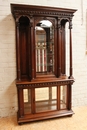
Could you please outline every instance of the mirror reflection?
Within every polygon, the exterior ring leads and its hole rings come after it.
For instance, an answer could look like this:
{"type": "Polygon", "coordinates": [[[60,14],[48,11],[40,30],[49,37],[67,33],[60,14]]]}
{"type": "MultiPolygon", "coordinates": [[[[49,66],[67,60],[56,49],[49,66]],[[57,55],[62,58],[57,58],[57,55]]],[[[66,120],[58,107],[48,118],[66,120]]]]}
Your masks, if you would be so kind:
{"type": "Polygon", "coordinates": [[[54,71],[54,28],[52,24],[49,20],[43,20],[39,22],[38,22],[35,28],[35,38],[36,54],[36,70],[37,74],[41,73],[42,74],[52,74],[54,71]]]}

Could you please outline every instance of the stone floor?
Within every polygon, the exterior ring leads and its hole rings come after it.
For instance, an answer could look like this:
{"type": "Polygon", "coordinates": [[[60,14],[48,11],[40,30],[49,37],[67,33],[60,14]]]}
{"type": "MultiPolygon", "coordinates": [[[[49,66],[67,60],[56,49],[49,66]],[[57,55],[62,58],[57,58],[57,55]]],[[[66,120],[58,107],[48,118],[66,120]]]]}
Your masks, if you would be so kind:
{"type": "Polygon", "coordinates": [[[67,117],[59,118],[48,120],[41,121],[30,123],[25,124],[21,125],[19,125],[18,126],[16,117],[12,117],[0,118],[0,130],[87,130],[87,106],[83,107],[79,107],[73,108],[73,111],[76,113],[71,117],[67,117]]]}

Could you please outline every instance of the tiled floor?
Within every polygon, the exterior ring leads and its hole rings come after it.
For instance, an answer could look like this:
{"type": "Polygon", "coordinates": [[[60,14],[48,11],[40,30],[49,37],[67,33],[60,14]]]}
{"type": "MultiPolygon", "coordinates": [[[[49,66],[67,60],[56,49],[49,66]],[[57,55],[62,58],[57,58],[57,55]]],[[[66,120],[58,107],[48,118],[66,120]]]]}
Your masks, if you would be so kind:
{"type": "Polygon", "coordinates": [[[71,117],[58,118],[54,119],[41,121],[25,124],[21,125],[19,125],[17,123],[16,117],[10,117],[4,118],[0,118],[0,130],[87,130],[87,106],[83,107],[72,108],[74,109],[72,110],[76,113],[71,117]]]}

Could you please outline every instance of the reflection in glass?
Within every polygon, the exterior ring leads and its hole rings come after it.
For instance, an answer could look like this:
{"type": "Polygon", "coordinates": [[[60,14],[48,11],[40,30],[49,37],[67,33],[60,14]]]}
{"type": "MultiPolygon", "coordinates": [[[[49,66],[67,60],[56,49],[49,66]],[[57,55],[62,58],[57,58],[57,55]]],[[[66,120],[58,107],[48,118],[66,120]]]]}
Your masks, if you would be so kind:
{"type": "Polygon", "coordinates": [[[36,53],[36,72],[39,73],[44,73],[48,74],[47,73],[49,74],[54,72],[54,29],[51,22],[47,20],[43,20],[41,21],[36,25],[35,30],[36,30],[35,33],[35,37],[36,53]]]}
{"type": "Polygon", "coordinates": [[[48,88],[50,87],[46,87],[44,88],[36,88],[35,91],[35,98],[36,112],[41,112],[45,111],[56,110],[57,108],[57,94],[56,93],[57,87],[52,87],[48,88]]]}
{"type": "Polygon", "coordinates": [[[23,90],[24,100],[24,113],[27,114],[31,113],[31,90],[29,89],[25,89],[23,90]]]}
{"type": "Polygon", "coordinates": [[[64,86],[60,86],[60,109],[66,109],[67,97],[67,86],[65,84],[64,86]]]}

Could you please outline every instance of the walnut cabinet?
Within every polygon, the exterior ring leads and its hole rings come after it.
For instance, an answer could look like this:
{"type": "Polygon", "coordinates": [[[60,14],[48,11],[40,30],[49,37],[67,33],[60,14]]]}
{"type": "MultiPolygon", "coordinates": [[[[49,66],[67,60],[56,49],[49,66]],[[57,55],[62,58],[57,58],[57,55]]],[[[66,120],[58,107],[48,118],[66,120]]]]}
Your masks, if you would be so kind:
{"type": "Polygon", "coordinates": [[[73,75],[72,58],[72,22],[73,14],[74,14],[76,10],[74,9],[70,9],[51,7],[41,6],[27,5],[15,4],[11,4],[11,11],[15,21],[15,26],[16,48],[16,55],[17,77],[16,81],[18,100],[18,106],[17,119],[19,124],[26,122],[28,122],[40,120],[65,116],[72,116],[73,112],[71,108],[72,104],[72,85],[74,81],[73,75]]]}

